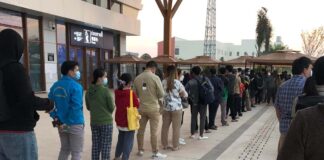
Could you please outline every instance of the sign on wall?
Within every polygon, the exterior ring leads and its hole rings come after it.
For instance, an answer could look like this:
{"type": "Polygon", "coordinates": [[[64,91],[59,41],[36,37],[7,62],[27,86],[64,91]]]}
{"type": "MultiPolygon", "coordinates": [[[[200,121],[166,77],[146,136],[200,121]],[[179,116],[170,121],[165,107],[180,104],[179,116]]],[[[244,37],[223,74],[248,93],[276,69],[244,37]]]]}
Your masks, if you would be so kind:
{"type": "Polygon", "coordinates": [[[104,44],[104,34],[102,30],[99,30],[90,28],[75,26],[72,25],[71,28],[70,36],[70,40],[72,45],[81,46],[93,47],[98,48],[103,48],[104,44]]]}

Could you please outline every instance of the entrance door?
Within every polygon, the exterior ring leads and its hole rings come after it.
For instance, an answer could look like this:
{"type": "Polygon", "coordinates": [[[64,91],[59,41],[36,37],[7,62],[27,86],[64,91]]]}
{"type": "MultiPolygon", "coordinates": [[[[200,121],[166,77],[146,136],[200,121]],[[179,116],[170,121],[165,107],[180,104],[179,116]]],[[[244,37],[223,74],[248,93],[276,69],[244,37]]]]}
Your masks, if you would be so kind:
{"type": "Polygon", "coordinates": [[[85,86],[86,82],[84,69],[83,56],[82,48],[75,47],[71,47],[70,50],[69,58],[70,60],[78,62],[79,66],[79,68],[81,75],[81,79],[80,83],[84,86],[85,86]]]}
{"type": "Polygon", "coordinates": [[[98,49],[88,48],[86,50],[86,61],[87,67],[86,67],[87,69],[86,73],[87,77],[86,80],[87,78],[87,83],[85,84],[87,84],[86,88],[88,88],[88,86],[92,83],[93,79],[93,71],[99,67],[98,62],[99,64],[99,53],[98,49]]]}

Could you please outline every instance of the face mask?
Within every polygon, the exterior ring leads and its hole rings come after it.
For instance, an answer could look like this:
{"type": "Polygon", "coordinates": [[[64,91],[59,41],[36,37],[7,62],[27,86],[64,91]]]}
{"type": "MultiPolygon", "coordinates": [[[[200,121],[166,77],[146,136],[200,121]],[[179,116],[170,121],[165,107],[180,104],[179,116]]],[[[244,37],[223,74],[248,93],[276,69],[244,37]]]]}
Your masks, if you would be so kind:
{"type": "Polygon", "coordinates": [[[103,85],[107,85],[108,84],[108,80],[109,79],[105,78],[103,80],[103,85]]]}
{"type": "Polygon", "coordinates": [[[311,69],[310,76],[313,76],[313,71],[311,69]]]}
{"type": "Polygon", "coordinates": [[[80,71],[77,71],[75,77],[73,77],[77,80],[80,80],[81,76],[81,75],[80,71]]]}

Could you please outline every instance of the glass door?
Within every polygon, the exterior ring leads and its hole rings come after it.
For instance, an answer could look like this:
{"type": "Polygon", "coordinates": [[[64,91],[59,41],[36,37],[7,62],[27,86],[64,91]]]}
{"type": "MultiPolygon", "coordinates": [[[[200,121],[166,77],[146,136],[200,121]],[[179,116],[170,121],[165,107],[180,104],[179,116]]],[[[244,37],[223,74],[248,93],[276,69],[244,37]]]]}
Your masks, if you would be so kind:
{"type": "Polygon", "coordinates": [[[99,58],[99,54],[98,49],[88,48],[86,50],[86,60],[87,68],[86,66],[87,70],[86,72],[87,82],[87,89],[88,87],[92,82],[93,80],[93,71],[99,67],[98,62],[99,58]]]}
{"type": "Polygon", "coordinates": [[[75,47],[71,47],[70,50],[69,58],[70,60],[78,62],[79,66],[79,70],[81,74],[81,78],[80,82],[84,87],[86,83],[86,81],[84,74],[85,74],[84,70],[83,55],[82,48],[75,47]]]}

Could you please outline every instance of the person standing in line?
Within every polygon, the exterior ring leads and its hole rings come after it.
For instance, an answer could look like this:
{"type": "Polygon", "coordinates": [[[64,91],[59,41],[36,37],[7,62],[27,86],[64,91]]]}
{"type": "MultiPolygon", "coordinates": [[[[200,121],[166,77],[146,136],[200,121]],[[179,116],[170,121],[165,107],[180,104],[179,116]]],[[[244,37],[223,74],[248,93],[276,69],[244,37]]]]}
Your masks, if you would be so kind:
{"type": "Polygon", "coordinates": [[[110,158],[111,145],[112,141],[113,126],[112,122],[113,118],[112,117],[112,113],[114,110],[114,105],[112,96],[110,92],[106,86],[108,85],[107,73],[102,69],[96,69],[93,73],[93,78],[94,80],[90,86],[86,94],[86,107],[90,112],[91,122],[90,120],[92,135],[92,160],[99,160],[100,158],[104,160],[109,160],[110,158]]]}
{"type": "Polygon", "coordinates": [[[221,106],[221,120],[222,126],[229,126],[228,122],[226,120],[226,115],[227,117],[226,111],[228,95],[228,80],[226,76],[225,77],[226,71],[227,70],[223,67],[222,66],[219,70],[220,75],[218,76],[221,78],[223,85],[224,83],[224,88],[222,93],[220,94],[222,95],[220,104],[221,106]]]}
{"type": "Polygon", "coordinates": [[[50,112],[54,107],[54,103],[47,98],[40,98],[35,95],[32,89],[30,78],[26,72],[25,68],[19,61],[22,56],[24,48],[22,37],[15,31],[11,29],[5,29],[0,32],[0,83],[0,91],[1,95],[0,108],[1,113],[0,116],[0,160],[38,160],[38,151],[37,142],[34,129],[39,118],[37,111],[43,111],[50,112]]]}
{"type": "MultiPolygon", "coordinates": [[[[130,105],[130,95],[131,91],[132,79],[131,75],[129,73],[125,73],[121,75],[119,82],[119,89],[115,91],[115,97],[116,109],[115,120],[119,131],[118,140],[115,153],[115,159],[113,160],[128,160],[133,147],[134,138],[135,132],[135,130],[129,130],[128,127],[127,113],[127,109],[130,105]]],[[[133,98],[133,103],[134,107],[139,107],[139,101],[135,92],[132,92],[133,98]]]]}
{"type": "Polygon", "coordinates": [[[210,129],[217,130],[217,125],[216,127],[215,121],[217,113],[218,108],[221,102],[223,90],[224,90],[224,84],[222,80],[216,75],[216,70],[215,68],[211,68],[210,71],[211,75],[210,77],[210,81],[214,88],[215,101],[208,105],[209,109],[209,123],[206,124],[209,130],[210,129]]]}
{"type": "Polygon", "coordinates": [[[235,116],[237,116],[237,115],[241,117],[242,115],[242,99],[241,80],[240,75],[239,77],[240,73],[236,70],[233,70],[233,73],[235,76],[234,93],[234,102],[236,110],[236,112],[235,116]]]}
{"type": "Polygon", "coordinates": [[[301,95],[303,90],[306,79],[307,78],[311,76],[312,66],[312,62],[309,58],[305,57],[302,57],[295,60],[292,65],[292,73],[295,75],[291,78],[293,79],[288,80],[282,84],[279,88],[276,96],[275,105],[277,117],[279,121],[280,125],[280,137],[278,145],[278,150],[279,152],[282,147],[282,145],[285,139],[292,119],[291,115],[292,111],[293,100],[298,96],[301,95]]]}
{"type": "MultiPolygon", "coordinates": [[[[199,112],[200,117],[199,134],[199,140],[204,140],[209,138],[205,136],[204,135],[205,125],[206,115],[207,105],[205,105],[201,104],[199,96],[199,91],[200,87],[199,82],[203,80],[203,77],[200,76],[201,72],[201,68],[198,66],[194,66],[191,71],[193,78],[189,81],[185,87],[189,95],[189,100],[192,112],[191,123],[191,134],[190,138],[196,138],[195,133],[196,133],[197,117],[199,112]]],[[[212,86],[209,80],[205,77],[208,82],[211,87],[213,87],[212,86]]]]}
{"type": "Polygon", "coordinates": [[[230,109],[230,115],[232,119],[232,122],[238,122],[237,117],[237,111],[235,103],[235,97],[234,88],[236,80],[236,76],[233,73],[233,67],[234,66],[228,65],[225,67],[226,71],[226,76],[228,80],[228,91],[227,108],[227,116],[229,112],[230,109]]]}
{"type": "Polygon", "coordinates": [[[181,97],[188,97],[188,95],[184,87],[180,81],[178,79],[177,75],[177,70],[175,66],[172,65],[167,67],[167,73],[166,78],[162,82],[165,93],[166,93],[164,97],[164,106],[162,116],[163,120],[162,127],[161,139],[162,143],[164,149],[168,149],[170,148],[174,151],[179,150],[179,144],[180,132],[182,115],[183,109],[181,99],[181,97]],[[169,129],[171,122],[172,124],[172,130],[173,128],[172,135],[172,142],[173,146],[171,148],[168,144],[168,135],[169,129]]]}
{"type": "MultiPolygon", "coordinates": [[[[324,137],[322,136],[324,132],[323,122],[324,120],[324,104],[319,102],[324,102],[324,57],[322,56],[316,60],[313,70],[313,74],[312,79],[308,78],[306,82],[304,90],[309,94],[314,95],[311,101],[304,101],[300,109],[290,125],[286,138],[283,144],[283,146],[278,155],[277,160],[322,160],[324,156],[323,148],[324,146],[324,137]],[[318,104],[314,103],[315,100],[318,104]],[[308,108],[301,109],[305,107],[308,108]]],[[[307,96],[302,99],[312,98],[311,96],[307,96]]],[[[294,77],[291,78],[294,79],[294,77]]]]}
{"type": "MultiPolygon", "coordinates": [[[[183,78],[181,82],[180,76],[181,77],[185,78],[184,77],[184,75],[182,75],[182,70],[178,68],[177,70],[178,72],[178,80],[183,84],[181,85],[185,86],[183,83],[183,78]]],[[[181,128],[180,129],[180,133],[179,144],[181,145],[185,145],[186,144],[185,139],[181,137],[181,128]]],[[[182,128],[184,116],[184,110],[182,112],[181,122],[181,126],[182,128]]],[[[182,107],[184,108],[184,106],[182,107]]]]}
{"type": "Polygon", "coordinates": [[[144,135],[147,122],[150,121],[151,141],[151,145],[153,153],[152,158],[166,158],[168,155],[161,154],[158,150],[157,140],[157,136],[158,126],[160,118],[160,104],[159,100],[164,97],[164,92],[162,84],[160,79],[155,73],[157,69],[158,65],[155,61],[149,61],[146,65],[146,70],[138,76],[136,78],[134,81],[134,90],[139,97],[140,103],[139,112],[142,118],[140,120],[140,127],[137,134],[138,148],[138,156],[143,156],[144,152],[144,135]]]}
{"type": "Polygon", "coordinates": [[[72,160],[81,160],[82,156],[84,140],[84,125],[83,102],[83,87],[77,82],[80,80],[81,76],[78,63],[73,61],[65,61],[61,67],[61,72],[63,77],[55,83],[51,88],[48,97],[55,102],[56,109],[49,114],[54,120],[53,125],[58,128],[61,143],[61,147],[58,160],[67,160],[70,154],[72,155],[72,160]]]}

